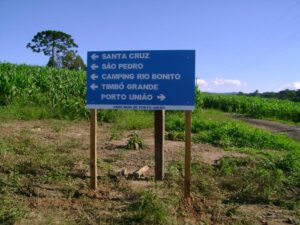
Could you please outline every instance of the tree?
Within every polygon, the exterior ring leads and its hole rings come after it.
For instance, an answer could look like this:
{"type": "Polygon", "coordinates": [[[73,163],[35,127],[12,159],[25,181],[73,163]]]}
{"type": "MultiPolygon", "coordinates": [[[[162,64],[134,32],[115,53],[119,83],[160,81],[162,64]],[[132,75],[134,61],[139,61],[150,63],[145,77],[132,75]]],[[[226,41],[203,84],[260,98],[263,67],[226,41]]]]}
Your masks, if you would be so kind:
{"type": "Polygon", "coordinates": [[[59,67],[60,65],[61,57],[65,55],[68,52],[77,52],[73,49],[78,47],[78,46],[70,35],[60,31],[50,30],[45,30],[47,31],[42,31],[37,33],[33,38],[30,43],[29,42],[26,46],[27,48],[31,48],[33,52],[37,52],[38,53],[43,52],[45,56],[50,56],[49,60],[47,65],[53,67],[59,67]]]}
{"type": "Polygon", "coordinates": [[[255,92],[248,94],[251,96],[258,96],[259,95],[259,91],[257,90],[253,91],[255,92]]]}
{"type": "Polygon", "coordinates": [[[61,64],[62,62],[62,67],[65,68],[72,70],[84,70],[86,69],[86,65],[84,63],[82,59],[79,55],[76,55],[73,51],[69,51],[62,57],[61,64]]]}

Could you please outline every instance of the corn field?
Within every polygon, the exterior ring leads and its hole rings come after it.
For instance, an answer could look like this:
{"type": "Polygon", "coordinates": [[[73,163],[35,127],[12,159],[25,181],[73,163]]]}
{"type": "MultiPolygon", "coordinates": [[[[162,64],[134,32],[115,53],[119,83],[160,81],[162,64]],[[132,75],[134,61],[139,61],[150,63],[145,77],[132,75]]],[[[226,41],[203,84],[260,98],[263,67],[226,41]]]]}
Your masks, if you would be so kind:
{"type": "MultiPolygon", "coordinates": [[[[7,63],[0,63],[0,106],[13,104],[30,105],[37,107],[41,107],[50,108],[59,111],[61,115],[73,118],[87,116],[87,111],[85,107],[86,77],[85,72],[81,72],[37,66],[19,65],[7,63]]],[[[196,103],[197,107],[210,108],[218,109],[227,112],[242,114],[255,118],[271,118],[295,122],[300,122],[300,103],[285,100],[269,99],[234,95],[208,94],[196,92],[196,103]]]]}
{"type": "Polygon", "coordinates": [[[252,97],[233,95],[211,94],[207,94],[201,93],[197,99],[200,107],[208,108],[212,108],[221,110],[225,112],[230,112],[239,114],[243,114],[250,117],[257,118],[270,118],[288,121],[296,122],[300,122],[300,103],[284,100],[272,99],[268,99],[257,97],[252,97]]]}
{"type": "Polygon", "coordinates": [[[74,114],[81,116],[86,116],[87,111],[85,109],[85,97],[86,77],[84,72],[70,71],[69,70],[57,69],[46,67],[22,65],[18,65],[7,63],[0,63],[0,106],[19,103],[18,104],[30,105],[43,107],[51,107],[69,115],[74,114]]]}

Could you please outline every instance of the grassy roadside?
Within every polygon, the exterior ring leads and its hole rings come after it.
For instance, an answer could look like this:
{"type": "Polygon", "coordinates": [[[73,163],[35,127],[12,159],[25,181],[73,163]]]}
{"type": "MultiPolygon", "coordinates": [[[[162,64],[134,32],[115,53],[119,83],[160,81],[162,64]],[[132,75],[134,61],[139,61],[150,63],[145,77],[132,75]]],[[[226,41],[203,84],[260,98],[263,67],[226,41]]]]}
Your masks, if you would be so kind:
{"type": "MultiPolygon", "coordinates": [[[[167,163],[165,183],[158,184],[150,180],[146,189],[133,190],[127,181],[116,179],[109,174],[115,167],[114,162],[120,160],[127,154],[131,154],[134,149],[121,152],[115,151],[117,158],[111,161],[99,160],[99,167],[101,171],[101,185],[105,187],[99,195],[92,194],[88,188],[88,179],[86,175],[88,168],[88,156],[83,154],[85,147],[83,146],[84,140],[75,140],[68,138],[61,142],[60,136],[66,128],[76,122],[57,120],[51,121],[51,135],[38,139],[34,130],[40,127],[33,127],[31,131],[25,128],[12,135],[0,138],[0,189],[2,206],[0,212],[3,224],[12,224],[19,221],[23,224],[29,223],[31,213],[37,213],[33,217],[37,222],[37,215],[44,211],[42,223],[53,223],[57,220],[69,224],[85,224],[90,223],[113,224],[182,224],[187,217],[205,224],[219,223],[232,224],[260,224],[258,217],[247,213],[241,209],[248,204],[276,206],[286,210],[290,210],[292,214],[300,216],[300,206],[298,193],[300,188],[299,165],[299,144],[282,135],[274,135],[268,132],[253,128],[243,123],[230,118],[218,111],[212,110],[193,111],[193,139],[195,143],[207,143],[224,148],[228,150],[246,153],[245,158],[223,157],[217,165],[206,165],[195,157],[192,164],[192,172],[193,176],[192,185],[193,199],[190,205],[182,202],[182,182],[183,166],[182,162],[174,159],[167,163]],[[108,195],[110,192],[117,193],[117,197],[108,195]],[[72,219],[66,222],[67,217],[72,219]]],[[[116,111],[112,112],[107,110],[99,113],[100,121],[111,123],[111,127],[107,132],[112,134],[116,132],[123,138],[123,131],[149,128],[153,126],[153,113],[138,111],[116,111]]],[[[166,120],[167,138],[180,140],[183,136],[184,122],[182,112],[167,112],[166,120]]],[[[180,148],[177,153],[182,155],[180,148]]]]}
{"type": "MultiPolygon", "coordinates": [[[[201,222],[205,224],[262,224],[258,216],[243,210],[246,205],[253,204],[259,208],[265,205],[278,207],[293,218],[300,212],[298,194],[299,188],[290,178],[286,176],[286,172],[278,168],[269,158],[262,155],[247,155],[241,158],[234,158],[224,157],[217,165],[209,165],[201,162],[198,156],[194,155],[192,165],[192,199],[190,203],[182,202],[183,160],[178,160],[177,155],[182,159],[182,149],[178,148],[169,153],[171,157],[166,162],[166,178],[164,182],[155,183],[152,177],[145,181],[133,181],[114,176],[112,172],[119,168],[118,166],[129,158],[134,159],[137,150],[115,149],[106,149],[104,142],[99,149],[101,157],[99,159],[99,192],[93,192],[89,190],[87,142],[89,137],[83,132],[88,132],[88,124],[84,122],[73,122],[58,120],[36,121],[34,126],[31,121],[22,123],[22,128],[16,131],[8,131],[0,136],[0,187],[1,199],[0,216],[2,224],[153,224],[181,224],[201,222]],[[74,131],[84,134],[77,138],[73,137],[74,131]],[[87,124],[82,129],[81,123],[87,124]]],[[[141,161],[152,160],[152,152],[145,149],[142,153],[141,161]]],[[[107,133],[107,141],[114,128],[106,128],[107,133]]],[[[7,126],[1,126],[1,131],[5,130],[7,126]]]]}
{"type": "MultiPolygon", "coordinates": [[[[193,224],[197,222],[205,224],[261,224],[261,220],[250,212],[242,210],[245,205],[255,204],[259,207],[278,205],[282,210],[290,209],[292,219],[299,211],[299,203],[295,186],[288,183],[287,179],[280,170],[254,156],[249,156],[241,158],[223,158],[217,165],[210,165],[203,163],[195,156],[192,163],[192,199],[190,203],[182,201],[183,161],[173,157],[166,162],[166,178],[164,182],[154,182],[152,177],[145,181],[132,181],[116,176],[112,172],[119,168],[118,163],[122,162],[126,156],[132,158],[136,150],[116,149],[102,149],[99,161],[99,192],[93,192],[89,190],[88,165],[88,156],[86,147],[83,143],[87,142],[88,137],[84,135],[71,139],[74,130],[82,132],[77,126],[70,130],[72,123],[61,121],[50,121],[42,126],[32,125],[30,121],[19,131],[0,138],[1,147],[0,158],[0,181],[1,205],[0,216],[2,224],[139,224],[193,224]],[[46,129],[46,135],[38,129],[46,129]],[[52,137],[45,142],[45,137],[52,137]],[[65,134],[71,135],[66,139],[65,134]]],[[[150,151],[140,150],[145,151],[143,160],[152,160],[150,151]]],[[[183,155],[182,149],[176,149],[169,156],[183,155]]]]}
{"type": "MultiPolygon", "coordinates": [[[[254,128],[247,124],[228,117],[219,111],[212,110],[194,111],[192,124],[193,140],[196,143],[209,143],[218,146],[228,150],[246,153],[250,156],[244,159],[224,159],[220,162],[221,166],[230,167],[225,169],[220,170],[229,172],[233,178],[237,177],[236,184],[239,179],[250,182],[254,182],[249,190],[255,191],[252,195],[259,194],[257,188],[261,187],[263,192],[267,192],[263,187],[264,185],[273,184],[276,186],[269,187],[269,192],[276,193],[284,187],[296,190],[300,187],[300,165],[299,161],[300,157],[300,144],[284,135],[276,134],[260,129],[254,128]]],[[[166,123],[167,138],[174,140],[183,140],[184,122],[182,113],[168,115],[166,123]]],[[[265,197],[262,201],[269,202],[275,202],[268,197],[265,197]]],[[[243,196],[251,196],[251,194],[244,193],[243,196]]],[[[276,201],[280,201],[279,194],[276,201]]],[[[238,184],[235,188],[239,188],[238,184]]],[[[243,199],[240,195],[239,199],[243,199]]]]}

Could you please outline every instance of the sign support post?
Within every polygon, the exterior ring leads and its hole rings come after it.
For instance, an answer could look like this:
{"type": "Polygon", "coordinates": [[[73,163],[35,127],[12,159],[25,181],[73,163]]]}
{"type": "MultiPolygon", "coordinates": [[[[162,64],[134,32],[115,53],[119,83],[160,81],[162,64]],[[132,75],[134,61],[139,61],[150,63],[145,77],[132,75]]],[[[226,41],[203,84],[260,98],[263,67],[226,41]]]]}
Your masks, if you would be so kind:
{"type": "Polygon", "coordinates": [[[87,54],[86,107],[91,110],[90,170],[91,180],[91,188],[97,190],[97,109],[132,110],[154,110],[155,128],[155,180],[164,180],[164,154],[165,118],[165,110],[176,110],[185,111],[186,115],[185,146],[185,167],[184,196],[189,197],[190,193],[191,147],[191,112],[195,107],[194,91],[195,71],[195,50],[137,50],[133,51],[91,51],[87,54]]]}
{"type": "Polygon", "coordinates": [[[190,194],[191,176],[191,111],[185,111],[185,167],[184,186],[184,196],[186,199],[190,198],[190,194]]]}
{"type": "Polygon", "coordinates": [[[91,189],[96,190],[97,188],[97,109],[91,109],[90,128],[90,167],[91,185],[91,189]]]}
{"type": "Polygon", "coordinates": [[[155,180],[163,180],[164,178],[164,153],[165,125],[165,110],[158,110],[154,112],[155,118],[154,124],[155,130],[155,135],[154,139],[155,143],[155,180]]]}

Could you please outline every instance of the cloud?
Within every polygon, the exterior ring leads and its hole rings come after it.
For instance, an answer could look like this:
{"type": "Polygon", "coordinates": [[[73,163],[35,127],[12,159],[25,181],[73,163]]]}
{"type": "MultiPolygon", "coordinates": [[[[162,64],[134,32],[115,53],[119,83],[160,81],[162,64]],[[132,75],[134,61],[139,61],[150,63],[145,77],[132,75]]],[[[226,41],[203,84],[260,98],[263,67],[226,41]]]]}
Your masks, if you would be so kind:
{"type": "Polygon", "coordinates": [[[208,82],[202,79],[197,78],[196,81],[197,86],[200,87],[206,87],[210,84],[208,82]]]}
{"type": "Polygon", "coordinates": [[[294,89],[300,89],[300,81],[297,81],[293,83],[292,86],[294,89]]]}
{"type": "Polygon", "coordinates": [[[198,78],[196,79],[196,83],[198,87],[201,91],[214,92],[224,92],[241,91],[240,88],[248,85],[246,83],[236,79],[232,79],[216,78],[213,80],[206,80],[198,78]]]}
{"type": "Polygon", "coordinates": [[[213,82],[214,85],[221,86],[227,85],[236,86],[242,86],[242,82],[238,80],[228,79],[216,78],[213,82]]]}
{"type": "Polygon", "coordinates": [[[300,89],[300,81],[295,81],[295,82],[287,84],[278,89],[278,91],[285,90],[285,89],[296,90],[300,89]]]}

